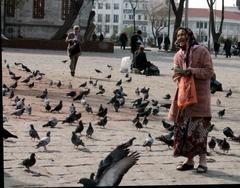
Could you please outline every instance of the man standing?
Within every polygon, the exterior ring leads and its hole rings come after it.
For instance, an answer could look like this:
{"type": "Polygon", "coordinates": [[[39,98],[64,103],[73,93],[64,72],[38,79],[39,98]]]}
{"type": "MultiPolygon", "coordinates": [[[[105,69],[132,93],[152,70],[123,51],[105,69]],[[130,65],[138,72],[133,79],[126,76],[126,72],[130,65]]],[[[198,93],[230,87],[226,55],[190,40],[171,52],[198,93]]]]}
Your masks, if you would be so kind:
{"type": "Polygon", "coordinates": [[[128,40],[127,34],[124,32],[122,33],[121,34],[119,38],[121,45],[121,49],[125,50],[126,45],[128,40]]]}
{"type": "Polygon", "coordinates": [[[72,32],[68,33],[66,40],[66,41],[68,44],[67,51],[69,56],[71,60],[70,65],[71,76],[74,76],[75,74],[76,65],[78,60],[78,58],[81,54],[81,45],[83,42],[83,38],[80,34],[80,26],[78,25],[74,25],[73,30],[72,32]]]}

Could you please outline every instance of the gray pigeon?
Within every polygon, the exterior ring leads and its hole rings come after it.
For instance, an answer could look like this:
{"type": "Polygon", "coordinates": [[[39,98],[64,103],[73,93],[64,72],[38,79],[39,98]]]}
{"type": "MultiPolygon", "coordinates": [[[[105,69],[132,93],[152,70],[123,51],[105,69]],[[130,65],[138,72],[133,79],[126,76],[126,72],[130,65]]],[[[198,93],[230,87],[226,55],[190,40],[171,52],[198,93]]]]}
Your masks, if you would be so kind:
{"type": "Polygon", "coordinates": [[[9,115],[15,115],[17,118],[17,115],[20,119],[20,116],[24,113],[25,109],[26,108],[20,108],[22,109],[18,109],[14,112],[9,115]]]}
{"type": "Polygon", "coordinates": [[[38,138],[36,139],[40,140],[40,138],[37,131],[35,129],[33,124],[30,124],[29,137],[30,135],[31,139],[33,138],[35,142],[35,138],[38,138]]]}
{"type": "Polygon", "coordinates": [[[21,162],[23,163],[19,163],[22,165],[26,167],[28,171],[29,170],[31,170],[29,168],[33,166],[36,162],[35,155],[35,153],[32,153],[30,156],[30,158],[25,159],[21,162]]]}
{"type": "Polygon", "coordinates": [[[138,152],[130,152],[128,148],[132,143],[133,139],[131,139],[131,142],[127,142],[117,146],[114,150],[110,152],[106,158],[100,161],[96,176],[94,179],[92,175],[91,174],[91,178],[81,178],[78,183],[80,183],[84,185],[84,187],[107,186],[115,187],[119,185],[120,184],[123,177],[128,171],[128,170],[136,164],[140,156],[138,152]]]}
{"type": "Polygon", "coordinates": [[[29,105],[25,107],[25,110],[27,114],[31,115],[32,111],[32,108],[30,104],[27,104],[29,105]]]}
{"type": "Polygon", "coordinates": [[[147,138],[145,140],[143,144],[143,147],[147,147],[145,148],[149,147],[151,152],[151,147],[154,141],[154,140],[151,135],[150,133],[149,133],[147,138]]]}
{"type": "Polygon", "coordinates": [[[58,121],[54,116],[53,118],[51,118],[48,122],[41,126],[44,127],[49,127],[53,128],[57,125],[58,121]]]}
{"type": "Polygon", "coordinates": [[[52,132],[48,131],[46,135],[46,137],[43,137],[36,146],[36,150],[37,149],[41,147],[44,147],[44,150],[47,150],[46,146],[50,143],[50,133],[52,132]]]}
{"type": "Polygon", "coordinates": [[[89,122],[89,125],[86,131],[86,136],[88,137],[92,137],[92,135],[94,131],[93,127],[92,126],[91,122],[89,122]]]}
{"type": "Polygon", "coordinates": [[[76,135],[76,134],[73,130],[71,140],[75,147],[76,145],[78,149],[78,146],[81,145],[84,147],[85,147],[85,145],[78,135],[76,135]]]}

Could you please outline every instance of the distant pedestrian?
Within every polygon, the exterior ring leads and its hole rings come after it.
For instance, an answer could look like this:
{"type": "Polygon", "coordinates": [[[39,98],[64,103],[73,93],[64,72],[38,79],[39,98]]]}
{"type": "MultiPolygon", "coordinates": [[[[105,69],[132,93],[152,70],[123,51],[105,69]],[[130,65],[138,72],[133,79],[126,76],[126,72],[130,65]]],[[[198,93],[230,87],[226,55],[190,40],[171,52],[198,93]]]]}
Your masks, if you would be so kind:
{"type": "Polygon", "coordinates": [[[97,36],[95,32],[92,34],[92,41],[96,41],[97,40],[97,36]]]}
{"type": "Polygon", "coordinates": [[[166,37],[165,35],[164,42],[164,50],[167,51],[168,51],[170,44],[170,40],[168,34],[166,37]]]}
{"type": "Polygon", "coordinates": [[[219,44],[216,40],[216,42],[214,42],[214,48],[215,56],[216,58],[219,52],[220,44],[220,42],[219,44]]]}
{"type": "Polygon", "coordinates": [[[82,36],[80,34],[80,26],[78,25],[74,25],[73,30],[72,32],[68,33],[66,40],[66,41],[68,44],[67,51],[69,56],[71,60],[70,65],[71,76],[73,76],[75,75],[75,71],[78,59],[81,54],[81,45],[83,42],[84,41],[82,36]]]}
{"type": "Polygon", "coordinates": [[[139,49],[137,48],[141,45],[143,45],[143,40],[141,36],[142,32],[141,30],[136,31],[138,32],[134,32],[132,37],[131,38],[131,52],[133,55],[133,59],[135,54],[135,52],[139,49]]]}
{"type": "Polygon", "coordinates": [[[99,37],[99,40],[102,41],[104,40],[104,37],[102,33],[101,33],[99,37]]]}
{"type": "Polygon", "coordinates": [[[157,40],[158,44],[159,51],[160,49],[161,51],[162,46],[161,45],[163,41],[163,35],[162,34],[158,34],[157,40]]]}
{"type": "Polygon", "coordinates": [[[226,54],[226,58],[231,57],[231,44],[232,46],[230,39],[226,39],[224,45],[224,49],[226,54]]]}
{"type": "Polygon", "coordinates": [[[127,44],[128,38],[126,33],[124,32],[120,34],[119,40],[121,44],[121,49],[125,50],[125,48],[127,44]]]}

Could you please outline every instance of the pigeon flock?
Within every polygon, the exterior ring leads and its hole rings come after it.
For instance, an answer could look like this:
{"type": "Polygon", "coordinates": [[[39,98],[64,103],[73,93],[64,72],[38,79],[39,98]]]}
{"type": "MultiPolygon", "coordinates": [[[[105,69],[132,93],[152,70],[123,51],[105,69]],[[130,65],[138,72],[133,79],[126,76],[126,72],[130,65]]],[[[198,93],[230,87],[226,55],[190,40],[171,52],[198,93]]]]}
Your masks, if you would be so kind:
{"type": "MultiPolygon", "coordinates": [[[[10,66],[6,60],[4,69],[6,73],[3,80],[2,89],[3,101],[10,111],[7,111],[3,105],[3,135],[4,141],[13,139],[17,142],[22,139],[18,134],[18,131],[9,131],[7,125],[11,126],[11,130],[20,130],[14,128],[17,124],[11,125],[12,121],[27,124],[28,130],[21,129],[27,133],[23,136],[29,138],[29,142],[32,147],[31,151],[23,154],[30,157],[21,160],[20,165],[24,166],[27,170],[33,169],[38,170],[38,155],[45,156],[51,155],[61,147],[68,147],[69,156],[72,152],[85,153],[86,157],[86,163],[88,163],[87,158],[90,158],[96,146],[101,148],[104,143],[111,142],[110,146],[106,145],[107,151],[103,151],[102,157],[94,160],[94,166],[95,172],[91,172],[89,178],[76,174],[76,184],[81,184],[85,187],[100,186],[118,186],[131,168],[138,168],[141,164],[141,155],[150,155],[155,151],[161,154],[160,147],[164,151],[172,150],[174,145],[174,124],[166,120],[165,118],[171,105],[172,97],[166,90],[161,100],[157,100],[151,93],[151,88],[146,86],[136,87],[132,94],[135,98],[130,97],[126,85],[132,84],[135,78],[128,73],[121,78],[113,79],[113,68],[110,64],[106,66],[107,72],[103,67],[92,69],[98,76],[98,78],[91,77],[87,80],[81,80],[75,88],[73,84],[64,80],[48,80],[48,75],[38,70],[34,70],[23,64],[16,62],[10,66]],[[117,146],[112,143],[116,134],[122,134],[122,140],[117,140],[117,146]],[[121,126],[121,121],[127,122],[129,132],[124,135],[125,128],[121,126]],[[113,82],[112,91],[109,91],[105,85],[105,82],[113,82]],[[110,138],[106,138],[100,135],[109,132],[112,132],[110,138]],[[159,130],[157,134],[151,130],[156,128],[159,130]],[[59,139],[65,145],[58,144],[59,139]],[[59,131],[65,134],[59,136],[59,131]]],[[[231,153],[231,143],[240,144],[240,133],[234,132],[234,127],[227,125],[222,131],[217,128],[217,121],[208,128],[209,137],[208,144],[208,148],[212,155],[227,155],[231,153]]],[[[234,96],[234,91],[230,89],[224,93],[223,97],[216,100],[216,106],[219,112],[213,112],[214,118],[220,121],[228,115],[228,107],[224,104],[234,96]]],[[[62,60],[63,64],[67,63],[67,60],[62,60]]]]}

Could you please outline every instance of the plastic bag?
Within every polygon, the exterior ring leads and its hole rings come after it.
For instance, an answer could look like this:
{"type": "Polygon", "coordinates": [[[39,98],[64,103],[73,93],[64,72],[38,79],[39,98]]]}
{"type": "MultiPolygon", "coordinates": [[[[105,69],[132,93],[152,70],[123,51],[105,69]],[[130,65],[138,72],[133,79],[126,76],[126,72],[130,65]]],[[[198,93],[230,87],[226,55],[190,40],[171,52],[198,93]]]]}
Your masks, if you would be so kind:
{"type": "Polygon", "coordinates": [[[179,88],[178,93],[178,97],[177,104],[180,109],[182,109],[190,105],[198,103],[197,102],[197,97],[195,84],[193,76],[190,77],[186,76],[181,76],[178,87],[179,88]]]}
{"type": "Polygon", "coordinates": [[[120,72],[125,73],[129,73],[131,69],[131,59],[128,55],[127,57],[123,57],[121,61],[121,63],[120,72]]]}

